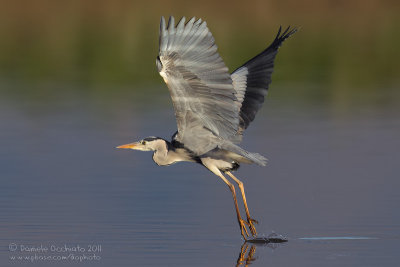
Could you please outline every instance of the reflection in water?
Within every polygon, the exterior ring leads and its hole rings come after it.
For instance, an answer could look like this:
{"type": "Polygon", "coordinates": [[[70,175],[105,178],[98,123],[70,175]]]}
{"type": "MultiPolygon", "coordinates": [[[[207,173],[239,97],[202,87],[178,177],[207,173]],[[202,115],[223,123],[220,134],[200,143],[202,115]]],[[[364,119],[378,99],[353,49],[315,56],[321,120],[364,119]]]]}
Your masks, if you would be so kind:
{"type": "Polygon", "coordinates": [[[236,267],[243,266],[247,266],[254,262],[257,258],[256,259],[255,254],[257,246],[261,246],[266,247],[273,249],[280,247],[283,242],[276,242],[278,243],[272,242],[263,242],[265,243],[259,242],[248,242],[246,241],[242,244],[241,249],[236,263],[236,267]]]}
{"type": "Polygon", "coordinates": [[[253,262],[255,260],[254,255],[256,250],[256,246],[255,244],[251,244],[251,246],[247,243],[248,242],[244,242],[241,247],[241,250],[238,258],[237,261],[236,267],[241,266],[247,266],[253,262]],[[250,251],[249,249],[248,251],[249,247],[250,246],[250,251]]]}

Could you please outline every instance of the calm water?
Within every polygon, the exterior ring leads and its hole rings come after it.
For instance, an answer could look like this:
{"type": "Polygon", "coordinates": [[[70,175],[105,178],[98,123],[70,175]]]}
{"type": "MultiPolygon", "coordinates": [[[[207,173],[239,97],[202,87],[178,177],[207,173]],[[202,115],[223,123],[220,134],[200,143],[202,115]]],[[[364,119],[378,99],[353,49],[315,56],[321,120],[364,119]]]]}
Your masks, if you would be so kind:
{"type": "Polygon", "coordinates": [[[105,91],[102,95],[56,86],[50,90],[25,93],[24,88],[12,88],[0,94],[0,171],[1,176],[0,197],[0,266],[7,266],[78,266],[76,261],[82,261],[79,266],[234,266],[247,260],[255,266],[396,266],[400,260],[400,189],[399,167],[400,127],[398,97],[386,90],[366,100],[335,102],[323,97],[319,100],[308,101],[312,96],[305,93],[300,100],[290,95],[289,88],[277,88],[246,134],[243,146],[250,151],[261,153],[269,158],[268,167],[242,166],[236,174],[244,181],[251,214],[260,221],[257,229],[261,236],[267,236],[274,231],[287,237],[289,242],[279,246],[255,246],[243,244],[237,224],[231,194],[225,184],[199,165],[183,163],[161,168],[152,163],[151,154],[115,149],[115,146],[153,135],[169,138],[175,130],[175,122],[167,91],[163,88],[146,88],[149,95],[121,92],[105,91]]]}

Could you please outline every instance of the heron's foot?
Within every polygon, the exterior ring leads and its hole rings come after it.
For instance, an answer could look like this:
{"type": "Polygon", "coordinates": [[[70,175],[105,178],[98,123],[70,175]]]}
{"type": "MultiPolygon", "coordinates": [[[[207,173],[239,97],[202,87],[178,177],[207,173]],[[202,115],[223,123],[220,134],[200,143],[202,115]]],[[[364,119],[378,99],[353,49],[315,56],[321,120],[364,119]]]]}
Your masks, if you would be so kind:
{"type": "Polygon", "coordinates": [[[247,230],[246,225],[250,225],[247,222],[242,219],[241,220],[240,218],[239,223],[241,230],[241,234],[246,241],[247,239],[248,236],[249,238],[249,234],[247,230]]]}
{"type": "Polygon", "coordinates": [[[258,221],[254,219],[250,218],[248,218],[247,225],[248,225],[251,232],[253,236],[256,236],[257,234],[256,228],[255,228],[254,224],[258,224],[258,221]]]}

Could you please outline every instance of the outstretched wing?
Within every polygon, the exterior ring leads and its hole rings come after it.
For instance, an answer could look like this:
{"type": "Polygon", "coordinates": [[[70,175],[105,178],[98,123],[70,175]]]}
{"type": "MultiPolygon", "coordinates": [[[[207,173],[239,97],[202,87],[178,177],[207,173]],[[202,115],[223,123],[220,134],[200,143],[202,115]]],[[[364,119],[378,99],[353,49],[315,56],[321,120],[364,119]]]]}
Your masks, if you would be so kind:
{"type": "Polygon", "coordinates": [[[157,59],[158,70],[169,88],[176,116],[178,131],[175,139],[197,154],[202,154],[216,147],[218,140],[230,140],[236,136],[239,128],[239,114],[241,103],[237,101],[236,94],[232,84],[232,80],[227,68],[219,55],[212,35],[206,25],[201,19],[195,21],[195,17],[185,24],[185,18],[182,18],[175,28],[175,20],[171,16],[166,28],[165,18],[161,17],[160,32],[159,55],[157,59]]]}
{"type": "Polygon", "coordinates": [[[297,31],[297,29],[291,29],[288,27],[281,35],[281,27],[280,27],[276,37],[270,46],[258,55],[253,58],[232,73],[231,77],[233,81],[234,88],[237,92],[237,98],[242,103],[240,111],[240,122],[238,135],[241,135],[244,131],[254,119],[256,114],[261,107],[268,90],[274,65],[274,61],[278,51],[278,49],[281,45],[283,41],[289,37],[297,31]]]}

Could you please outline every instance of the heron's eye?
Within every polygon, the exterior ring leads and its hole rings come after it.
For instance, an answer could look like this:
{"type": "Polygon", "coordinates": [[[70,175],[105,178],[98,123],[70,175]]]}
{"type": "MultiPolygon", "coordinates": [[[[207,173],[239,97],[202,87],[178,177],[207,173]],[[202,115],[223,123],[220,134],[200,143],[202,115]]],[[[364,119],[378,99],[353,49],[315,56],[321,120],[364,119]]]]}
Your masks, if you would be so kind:
{"type": "Polygon", "coordinates": [[[141,142],[143,146],[144,145],[146,144],[146,141],[143,141],[141,142]]]}

